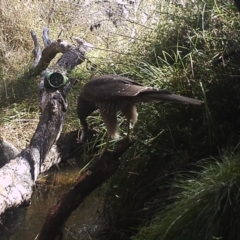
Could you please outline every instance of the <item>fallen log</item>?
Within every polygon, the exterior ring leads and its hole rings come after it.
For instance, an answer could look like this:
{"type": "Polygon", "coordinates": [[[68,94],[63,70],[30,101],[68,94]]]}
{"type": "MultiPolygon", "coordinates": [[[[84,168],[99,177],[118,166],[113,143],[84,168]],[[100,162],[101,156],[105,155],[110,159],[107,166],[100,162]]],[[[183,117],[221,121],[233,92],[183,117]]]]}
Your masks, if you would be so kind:
{"type": "Polygon", "coordinates": [[[133,142],[126,138],[119,142],[117,147],[112,151],[106,151],[100,158],[96,157],[92,164],[81,174],[76,183],[67,193],[65,193],[57,203],[57,204],[50,209],[43,225],[39,234],[36,239],[39,240],[58,240],[62,239],[63,235],[62,229],[63,229],[65,223],[72,212],[83,202],[84,198],[90,194],[94,190],[98,187],[113,175],[117,169],[120,163],[119,159],[121,155],[125,153],[132,144],[133,142]]]}
{"type": "Polygon", "coordinates": [[[76,79],[68,79],[67,78],[68,73],[76,66],[84,61],[87,52],[94,47],[77,37],[77,45],[70,45],[61,40],[51,42],[48,36],[48,29],[44,28],[43,37],[45,47],[42,51],[38,42],[36,35],[32,30],[31,34],[34,42],[34,53],[35,59],[33,67],[33,74],[41,73],[39,85],[39,105],[41,113],[38,125],[28,147],[24,149],[11,161],[5,160],[3,166],[0,170],[0,215],[8,209],[20,206],[30,202],[33,187],[38,176],[41,171],[45,171],[61,160],[60,154],[54,144],[58,139],[61,133],[67,110],[67,102],[66,98],[68,93],[76,82],[76,79]],[[51,61],[59,52],[63,53],[59,60],[51,67],[47,68],[51,61]],[[59,80],[66,79],[68,80],[59,85],[53,85],[59,80]],[[49,80],[49,72],[55,74],[53,78],[49,80]],[[46,165],[44,163],[46,159],[50,159],[46,165]],[[52,84],[50,88],[47,83],[52,84]]]}

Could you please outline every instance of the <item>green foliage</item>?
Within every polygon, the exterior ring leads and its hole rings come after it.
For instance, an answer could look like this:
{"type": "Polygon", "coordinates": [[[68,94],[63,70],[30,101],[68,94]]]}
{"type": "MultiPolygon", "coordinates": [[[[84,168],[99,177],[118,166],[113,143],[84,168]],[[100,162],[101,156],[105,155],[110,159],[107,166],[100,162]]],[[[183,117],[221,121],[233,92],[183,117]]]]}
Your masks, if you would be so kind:
{"type": "MultiPolygon", "coordinates": [[[[185,106],[169,103],[142,104],[138,106],[139,112],[139,120],[133,131],[133,136],[136,140],[135,144],[122,160],[122,165],[117,174],[113,176],[107,187],[106,198],[106,210],[110,224],[110,229],[116,230],[106,232],[110,239],[128,239],[138,231],[137,227],[145,224],[149,225],[153,216],[157,213],[158,209],[167,205],[174,200],[168,197],[175,193],[176,189],[169,184],[180,171],[188,171],[199,167],[194,164],[201,159],[216,156],[236,146],[239,140],[238,130],[240,126],[239,97],[240,85],[239,76],[239,55],[217,62],[223,51],[231,51],[238,48],[239,31],[234,30],[239,28],[238,18],[231,5],[227,2],[222,3],[214,1],[203,2],[198,1],[184,8],[169,5],[165,21],[161,19],[155,32],[144,37],[148,40],[143,44],[139,44],[134,53],[119,59],[110,71],[126,75],[146,85],[169,89],[175,93],[204,100],[203,106],[185,106]]],[[[199,226],[192,226],[185,229],[186,233],[182,239],[189,234],[189,239],[195,239],[193,229],[199,226]]],[[[146,233],[142,239],[150,239],[148,234],[156,228],[157,223],[146,233]]],[[[229,212],[229,219],[233,213],[233,222],[235,219],[234,210],[229,212]]],[[[171,221],[165,224],[170,228],[171,221]]],[[[210,233],[218,236],[217,232],[210,233]]],[[[181,206],[181,203],[175,202],[181,206]]],[[[110,69],[106,66],[107,71],[110,69]]],[[[230,229],[230,225],[226,226],[230,229]]]]}
{"type": "Polygon", "coordinates": [[[204,161],[200,164],[201,172],[196,174],[194,178],[191,176],[187,178],[186,176],[179,174],[179,180],[172,185],[180,192],[173,197],[173,203],[159,212],[152,223],[150,227],[141,230],[139,234],[133,239],[138,240],[144,239],[155,240],[159,239],[164,240],[185,240],[220,239],[224,239],[233,240],[238,239],[239,233],[239,223],[238,219],[240,208],[240,155],[236,156],[229,154],[219,161],[215,159],[216,163],[214,164],[204,161]]]}

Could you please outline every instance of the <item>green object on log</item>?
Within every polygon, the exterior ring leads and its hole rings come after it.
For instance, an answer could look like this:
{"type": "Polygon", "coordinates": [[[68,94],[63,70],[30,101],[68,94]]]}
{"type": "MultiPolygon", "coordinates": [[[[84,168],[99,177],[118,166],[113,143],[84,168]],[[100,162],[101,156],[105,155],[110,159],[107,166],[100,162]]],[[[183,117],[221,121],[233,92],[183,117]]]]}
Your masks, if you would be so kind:
{"type": "Polygon", "coordinates": [[[66,85],[66,84],[68,80],[68,78],[62,74],[58,72],[49,72],[51,71],[47,72],[46,73],[44,81],[44,86],[47,88],[52,88],[57,89],[65,85],[66,85]]]}

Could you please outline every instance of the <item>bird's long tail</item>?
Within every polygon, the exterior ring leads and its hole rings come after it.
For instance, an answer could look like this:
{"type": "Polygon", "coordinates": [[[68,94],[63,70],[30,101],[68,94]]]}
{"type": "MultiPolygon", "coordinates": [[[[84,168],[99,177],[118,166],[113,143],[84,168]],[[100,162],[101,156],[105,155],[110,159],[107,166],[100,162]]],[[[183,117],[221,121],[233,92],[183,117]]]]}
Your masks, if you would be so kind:
{"type": "Polygon", "coordinates": [[[196,99],[183,96],[175,94],[168,92],[152,92],[147,94],[147,98],[153,100],[157,100],[170,101],[178,103],[187,104],[200,105],[204,102],[203,101],[196,99]]]}

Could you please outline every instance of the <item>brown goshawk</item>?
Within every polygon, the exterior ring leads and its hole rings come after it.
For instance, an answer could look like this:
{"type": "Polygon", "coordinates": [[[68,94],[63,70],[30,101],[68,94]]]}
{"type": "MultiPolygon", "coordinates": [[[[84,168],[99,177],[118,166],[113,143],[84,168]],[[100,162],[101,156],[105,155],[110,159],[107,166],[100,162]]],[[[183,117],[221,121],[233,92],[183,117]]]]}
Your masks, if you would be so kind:
{"type": "Polygon", "coordinates": [[[118,136],[118,130],[117,113],[120,111],[126,118],[128,122],[128,128],[127,137],[129,137],[130,122],[135,125],[138,115],[137,110],[135,105],[141,102],[162,101],[170,101],[185,104],[189,104],[200,105],[203,101],[195,99],[174,94],[169,91],[150,87],[144,86],[132,80],[122,76],[114,75],[109,74],[94,78],[85,84],[78,99],[77,111],[82,127],[82,132],[80,137],[80,141],[86,141],[88,133],[88,125],[86,118],[93,112],[98,109],[99,109],[103,120],[106,126],[108,134],[108,138],[105,150],[108,146],[109,140],[118,136]]]}

